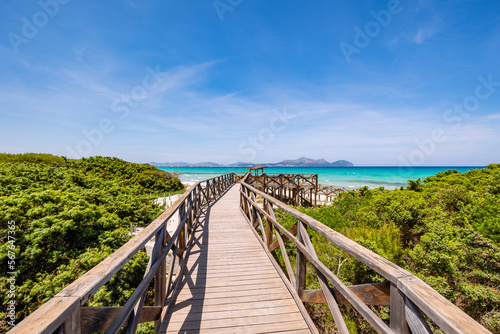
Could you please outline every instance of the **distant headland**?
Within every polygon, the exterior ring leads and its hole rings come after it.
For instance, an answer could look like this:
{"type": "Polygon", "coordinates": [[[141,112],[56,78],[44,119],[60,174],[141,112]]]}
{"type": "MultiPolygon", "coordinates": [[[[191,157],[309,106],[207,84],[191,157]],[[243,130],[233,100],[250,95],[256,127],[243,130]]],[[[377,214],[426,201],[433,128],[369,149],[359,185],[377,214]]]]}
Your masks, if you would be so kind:
{"type": "Polygon", "coordinates": [[[354,167],[353,163],[345,160],[338,160],[333,162],[329,162],[324,159],[313,159],[302,157],[294,160],[284,160],[280,162],[276,163],[257,163],[239,162],[228,164],[221,164],[210,162],[191,163],[181,162],[163,163],[153,162],[149,163],[157,167],[253,167],[257,166],[280,167],[354,167]]]}

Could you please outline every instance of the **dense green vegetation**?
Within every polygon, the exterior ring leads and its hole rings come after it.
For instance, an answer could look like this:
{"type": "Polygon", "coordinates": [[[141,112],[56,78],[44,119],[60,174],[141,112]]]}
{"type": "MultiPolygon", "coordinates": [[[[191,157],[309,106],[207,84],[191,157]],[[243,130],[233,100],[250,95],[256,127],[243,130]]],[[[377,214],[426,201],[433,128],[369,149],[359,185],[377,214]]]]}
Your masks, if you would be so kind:
{"type": "MultiPolygon", "coordinates": [[[[422,180],[409,181],[407,188],[390,191],[382,188],[374,189],[363,188],[345,193],[328,206],[315,209],[299,208],[300,210],[418,276],[492,332],[500,334],[500,165],[491,165],[484,169],[470,171],[464,174],[450,170],[422,180]]],[[[312,235],[313,242],[321,260],[348,285],[382,281],[383,278],[318,235],[312,235]]],[[[309,308],[313,313],[317,323],[325,333],[334,328],[333,321],[326,306],[310,304],[309,308]]],[[[360,319],[351,307],[342,307],[347,323],[353,333],[371,333],[368,324],[360,319]]],[[[297,220],[279,211],[280,222],[290,228],[297,220]]],[[[308,268],[308,288],[318,288],[312,268],[308,268]]],[[[388,307],[374,308],[384,319],[388,319],[388,307]]]]}
{"type": "MultiPolygon", "coordinates": [[[[10,328],[4,313],[11,299],[8,295],[8,273],[9,249],[15,253],[16,287],[16,324],[70,283],[97,264],[130,239],[129,230],[130,224],[144,226],[156,218],[162,210],[152,201],[156,196],[182,191],[183,187],[176,175],[161,171],[150,165],[130,163],[116,158],[97,157],[75,160],[44,154],[24,154],[20,155],[0,154],[0,258],[2,265],[0,273],[0,299],[3,306],[0,312],[0,333],[10,328]],[[8,243],[9,222],[15,222],[15,241],[8,243]]],[[[90,302],[94,305],[122,305],[142,278],[148,259],[145,253],[138,253],[111,282],[100,290],[90,302]]]]}

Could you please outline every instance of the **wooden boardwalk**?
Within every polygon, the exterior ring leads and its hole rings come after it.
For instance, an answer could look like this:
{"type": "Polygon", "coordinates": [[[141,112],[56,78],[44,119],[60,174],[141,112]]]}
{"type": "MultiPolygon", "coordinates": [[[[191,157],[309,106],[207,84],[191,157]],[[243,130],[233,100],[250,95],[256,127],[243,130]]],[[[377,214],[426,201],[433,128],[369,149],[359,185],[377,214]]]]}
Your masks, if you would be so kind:
{"type": "Polygon", "coordinates": [[[302,303],[326,303],[339,333],[349,334],[338,304],[349,304],[368,322],[374,331],[385,334],[432,333],[427,317],[446,334],[492,334],[489,331],[417,277],[312,218],[245,182],[248,174],[242,179],[232,172],[199,182],[192,187],[175,203],[127,243],[61,291],[7,333],[14,334],[96,333],[119,334],[122,327],[127,327],[127,333],[135,333],[139,323],[155,322],[155,333],[319,333],[302,303]],[[133,256],[142,250],[153,239],[154,245],[143,279],[123,306],[87,306],[87,301],[119,272],[133,256]],[[309,235],[311,230],[320,235],[332,245],[340,248],[383,277],[387,281],[350,286],[341,281],[318,257],[309,235]],[[166,276],[172,272],[173,260],[167,270],[166,257],[172,251],[183,269],[174,281],[166,276]],[[296,219],[296,223],[288,230],[273,215],[277,207],[296,219]],[[390,306],[390,319],[383,321],[370,306],[390,306]],[[172,235],[167,229],[167,222],[175,216],[179,216],[179,225],[172,235]],[[288,277],[284,274],[270,253],[283,258],[288,277]],[[294,271],[289,259],[287,247],[294,247],[296,261],[294,271]],[[307,289],[307,279],[320,283],[321,289],[307,289]],[[154,282],[154,304],[146,298],[154,282]],[[307,275],[308,266],[314,267],[316,275],[307,275]],[[261,205],[257,198],[265,200],[265,206],[261,205]],[[256,230],[266,232],[260,235],[256,230]]]}
{"type": "Polygon", "coordinates": [[[188,256],[181,283],[174,293],[175,306],[170,310],[164,323],[168,325],[165,333],[318,333],[297,297],[293,295],[268,255],[250,227],[239,208],[239,196],[240,184],[232,186],[223,196],[203,209],[188,251],[188,256]]]}

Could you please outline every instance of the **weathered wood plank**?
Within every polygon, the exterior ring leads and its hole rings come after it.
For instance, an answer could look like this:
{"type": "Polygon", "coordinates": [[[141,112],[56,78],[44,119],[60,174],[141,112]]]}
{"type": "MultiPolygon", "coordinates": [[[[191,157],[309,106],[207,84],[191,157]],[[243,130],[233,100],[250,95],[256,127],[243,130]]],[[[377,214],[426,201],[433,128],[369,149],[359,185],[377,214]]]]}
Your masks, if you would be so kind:
{"type": "MultiPolygon", "coordinates": [[[[242,286],[240,287],[232,287],[232,289],[225,289],[215,290],[215,288],[211,291],[208,292],[203,289],[185,289],[181,290],[178,294],[179,298],[185,298],[183,299],[192,298],[198,299],[201,298],[225,298],[241,296],[254,295],[262,293],[263,291],[262,287],[246,286],[242,286]]],[[[273,289],[277,293],[283,293],[286,295],[288,291],[284,289],[282,285],[276,284],[270,284],[268,289],[273,289]]]]}
{"type": "MultiPolygon", "coordinates": [[[[106,330],[118,314],[122,308],[120,307],[80,307],[81,327],[81,334],[89,334],[106,330]]],[[[142,311],[139,323],[154,321],[158,319],[162,308],[158,306],[150,307],[152,306],[145,306],[142,311]]]]}
{"type": "MultiPolygon", "coordinates": [[[[288,321],[285,329],[282,323],[278,323],[252,324],[244,326],[236,326],[221,328],[204,329],[202,334],[231,334],[235,333],[242,334],[269,333],[282,332],[287,333],[301,333],[306,332],[307,334],[308,329],[304,327],[304,323],[299,320],[288,321]]],[[[199,334],[201,331],[194,329],[196,330],[188,330],[181,332],[187,334],[199,334]]],[[[168,331],[168,333],[178,333],[178,331],[168,331]]]]}
{"type": "MultiPolygon", "coordinates": [[[[154,305],[159,307],[163,307],[167,296],[167,263],[166,258],[161,259],[162,262],[155,276],[154,281],[154,305]]],[[[163,231],[163,237],[162,244],[158,252],[163,251],[163,247],[169,242],[167,240],[168,234],[166,226],[164,226],[163,231]]],[[[161,322],[157,321],[155,323],[155,327],[159,328],[161,322]]],[[[139,320],[139,322],[142,318],[142,312],[139,320]]]]}
{"type": "MultiPolygon", "coordinates": [[[[348,287],[351,291],[361,299],[366,305],[383,306],[390,306],[390,282],[385,282],[383,283],[373,283],[351,286],[348,287]]],[[[316,289],[314,290],[302,290],[301,300],[304,302],[313,303],[325,303],[326,301],[322,289],[316,289]]],[[[338,304],[345,305],[349,304],[348,300],[337,290],[333,287],[334,296],[338,303],[338,304]]]]}
{"type": "Polygon", "coordinates": [[[182,289],[186,288],[191,289],[210,288],[221,287],[221,288],[225,287],[229,288],[233,286],[244,286],[248,285],[255,286],[260,286],[264,285],[268,283],[282,283],[280,278],[274,274],[262,277],[255,277],[251,278],[245,277],[238,277],[231,279],[210,279],[212,280],[201,278],[198,280],[194,280],[190,281],[186,280],[185,283],[180,285],[178,289],[182,289]]]}
{"type": "Polygon", "coordinates": [[[233,274],[225,272],[220,275],[212,275],[200,273],[194,273],[190,274],[189,278],[184,281],[193,282],[195,282],[203,280],[209,284],[213,282],[219,284],[225,284],[225,282],[238,281],[242,281],[260,279],[270,279],[275,277],[275,272],[270,271],[263,271],[256,273],[252,271],[250,273],[243,271],[233,274]]]}
{"type": "Polygon", "coordinates": [[[217,302],[211,305],[199,304],[186,306],[181,304],[176,305],[171,309],[179,316],[185,313],[206,313],[227,311],[242,310],[248,310],[285,307],[296,305],[294,301],[289,299],[276,299],[272,300],[247,301],[243,300],[239,302],[232,300],[228,303],[223,303],[224,300],[221,300],[221,304],[217,302]]]}
{"type": "Polygon", "coordinates": [[[399,290],[396,285],[390,282],[390,326],[392,330],[396,333],[401,334],[410,334],[407,322],[405,308],[405,297],[402,291],[399,290]]]}
{"type": "Polygon", "coordinates": [[[59,328],[65,321],[69,317],[80,307],[80,301],[78,297],[62,297],[58,296],[51,299],[30,315],[29,321],[23,321],[9,331],[9,334],[37,334],[35,333],[44,334],[51,334],[59,328]]]}
{"type": "Polygon", "coordinates": [[[412,334],[432,334],[432,331],[424,318],[417,307],[407,298],[405,298],[405,317],[412,334]]]}
{"type": "MultiPolygon", "coordinates": [[[[203,332],[207,329],[214,329],[218,328],[223,329],[229,327],[238,327],[256,324],[278,324],[281,326],[281,330],[287,329],[287,323],[302,317],[299,311],[295,313],[281,314],[279,317],[272,315],[252,316],[235,318],[223,319],[207,320],[203,321],[173,322],[169,323],[169,331],[199,330],[203,332]]],[[[307,326],[303,322],[303,326],[298,328],[304,329],[307,326]]]]}
{"type": "MultiPolygon", "coordinates": [[[[197,254],[191,255],[187,258],[188,262],[192,262],[196,261],[200,262],[207,261],[218,261],[233,262],[237,262],[241,260],[249,260],[249,254],[228,253],[222,254],[218,252],[212,252],[214,253],[202,254],[197,254]]],[[[266,259],[265,255],[258,253],[260,254],[252,254],[252,260],[259,260],[261,261],[266,259]]]]}
{"type": "Polygon", "coordinates": [[[71,316],[66,319],[66,320],[61,327],[62,327],[62,331],[64,334],[68,333],[75,334],[81,334],[81,325],[80,312],[80,308],[77,308],[77,310],[71,314],[71,316]]]}
{"type": "MultiPolygon", "coordinates": [[[[270,249],[271,247],[273,235],[273,227],[272,223],[268,222],[266,222],[266,246],[269,251],[271,251],[270,249]]],[[[267,200],[264,204],[264,207],[271,216],[274,216],[274,212],[273,211],[272,206],[269,201],[268,203],[267,200]]]]}
{"type": "Polygon", "coordinates": [[[171,320],[170,324],[177,322],[202,321],[213,320],[240,318],[252,317],[256,316],[275,315],[278,320],[282,314],[290,314],[297,313],[297,309],[295,304],[291,304],[287,306],[270,307],[266,305],[262,308],[255,308],[251,309],[249,308],[229,310],[225,309],[221,311],[214,311],[208,312],[204,308],[202,311],[196,312],[192,310],[181,312],[177,311],[178,315],[184,315],[184,318],[177,317],[171,320]]]}
{"type": "Polygon", "coordinates": [[[288,296],[281,291],[271,292],[263,290],[255,290],[257,291],[243,292],[238,295],[228,296],[222,296],[211,295],[205,296],[201,295],[195,296],[178,296],[176,301],[176,305],[181,305],[185,307],[189,305],[213,305],[236,304],[251,302],[258,300],[263,302],[267,301],[284,300],[290,300],[288,296]],[[201,302],[196,300],[203,300],[201,302]]]}
{"type": "Polygon", "coordinates": [[[222,270],[218,271],[214,270],[207,271],[206,269],[200,269],[195,271],[191,271],[187,269],[182,272],[183,274],[187,274],[191,277],[195,277],[199,276],[208,278],[212,277],[217,278],[233,277],[246,276],[258,275],[261,273],[273,273],[274,275],[273,269],[260,267],[258,268],[250,268],[250,270],[243,268],[238,270],[233,268],[230,272],[226,270],[222,270]]]}
{"type": "Polygon", "coordinates": [[[213,263],[232,264],[232,263],[239,264],[237,263],[247,264],[257,263],[256,264],[262,263],[263,258],[260,256],[256,257],[247,255],[247,256],[242,255],[233,257],[215,256],[210,256],[201,255],[199,256],[191,257],[187,258],[187,263],[197,263],[201,265],[205,265],[209,266],[213,263]]]}
{"type": "MultiPolygon", "coordinates": [[[[295,290],[300,297],[302,291],[306,288],[306,258],[304,254],[300,252],[297,252],[296,257],[296,279],[295,290]]],[[[299,242],[303,242],[303,238],[301,234],[301,229],[302,223],[298,220],[296,224],[298,228],[297,231],[297,239],[299,242]]],[[[284,235],[288,238],[287,234],[284,235]]]]}

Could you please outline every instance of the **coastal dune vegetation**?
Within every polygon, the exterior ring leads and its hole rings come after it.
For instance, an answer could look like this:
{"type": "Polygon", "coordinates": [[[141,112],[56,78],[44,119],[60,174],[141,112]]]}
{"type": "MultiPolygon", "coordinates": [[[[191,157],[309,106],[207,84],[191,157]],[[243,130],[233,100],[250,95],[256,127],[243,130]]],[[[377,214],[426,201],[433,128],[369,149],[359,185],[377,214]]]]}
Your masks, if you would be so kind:
{"type": "MultiPolygon", "coordinates": [[[[6,287],[11,276],[7,272],[15,271],[16,301],[16,324],[65,287],[103,260],[131,238],[129,231],[130,226],[146,226],[163,211],[155,202],[155,198],[184,191],[183,186],[175,174],[165,172],[147,164],[130,163],[116,158],[96,157],[74,160],[47,154],[0,154],[0,258],[2,265],[0,275],[0,285],[6,287]],[[14,245],[15,270],[6,270],[10,244],[14,245]],[[15,242],[8,243],[8,222],[15,224],[15,242]]],[[[90,305],[101,306],[123,305],[142,279],[148,260],[146,253],[140,252],[105,286],[90,299],[90,305]]],[[[0,309],[0,332],[5,332],[11,327],[5,314],[7,306],[0,309]]],[[[1,305],[8,305],[11,299],[7,289],[0,289],[1,305]]]]}
{"type": "MultiPolygon", "coordinates": [[[[395,190],[361,188],[357,191],[345,192],[328,206],[316,208],[297,208],[303,212],[403,268],[415,274],[493,333],[500,333],[500,165],[495,164],[483,169],[470,171],[465,173],[449,170],[427,178],[408,181],[408,186],[395,190]]],[[[313,244],[320,259],[348,285],[352,285],[384,281],[384,278],[313,231],[310,231],[313,244]]],[[[336,328],[326,304],[307,304],[309,310],[322,333],[332,333],[336,328]]],[[[351,306],[341,306],[347,324],[351,333],[375,333],[351,306]]],[[[289,229],[297,220],[278,209],[277,216],[281,224],[289,229]]],[[[307,267],[309,289],[320,289],[312,267],[307,267]]],[[[385,321],[389,319],[389,307],[372,307],[385,321]]],[[[288,240],[291,257],[295,256],[295,247],[288,240]]],[[[282,261],[279,254],[275,259],[282,261]]]]}

